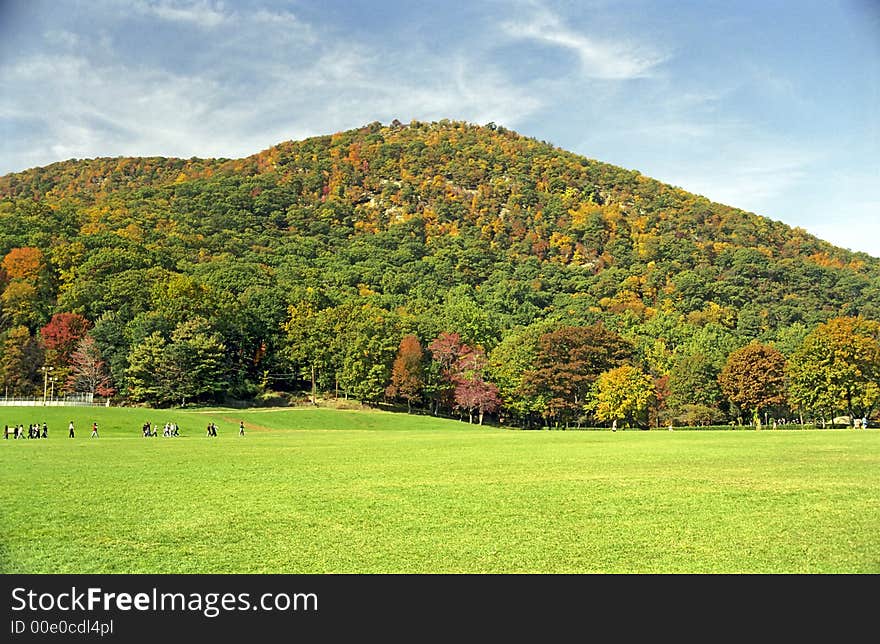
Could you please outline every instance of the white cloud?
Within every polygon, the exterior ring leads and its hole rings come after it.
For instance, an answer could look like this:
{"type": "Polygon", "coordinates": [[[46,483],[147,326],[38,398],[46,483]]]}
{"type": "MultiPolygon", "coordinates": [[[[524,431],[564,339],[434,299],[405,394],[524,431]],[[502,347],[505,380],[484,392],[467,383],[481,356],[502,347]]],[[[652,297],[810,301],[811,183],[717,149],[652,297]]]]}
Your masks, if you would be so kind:
{"type": "Polygon", "coordinates": [[[166,21],[173,22],[189,23],[202,28],[212,29],[230,20],[233,16],[226,12],[222,2],[211,2],[207,0],[176,1],[172,0],[140,0],[133,6],[140,12],[166,21]]]}
{"type": "Polygon", "coordinates": [[[570,50],[579,57],[583,73],[589,77],[598,79],[623,80],[650,76],[654,68],[668,58],[655,51],[631,43],[608,39],[599,39],[580,33],[566,26],[557,15],[539,4],[534,4],[534,11],[526,18],[502,23],[502,30],[512,38],[530,40],[570,50]]]}
{"type": "Polygon", "coordinates": [[[274,12],[262,8],[250,15],[254,21],[286,26],[302,24],[294,14],[286,11],[280,11],[274,12]]]}
{"type": "MultiPolygon", "coordinates": [[[[15,131],[5,141],[0,173],[71,158],[124,155],[203,156],[241,157],[283,141],[356,127],[373,121],[459,119],[480,123],[494,121],[511,127],[540,108],[543,103],[526,88],[514,86],[481,57],[462,53],[445,59],[414,49],[409,57],[397,57],[390,66],[387,52],[356,42],[331,39],[290,13],[258,11],[239,21],[230,37],[211,41],[200,60],[185,72],[125,56],[122,37],[116,36],[118,51],[108,50],[112,43],[84,37],[75,52],[53,49],[0,66],[0,83],[17,91],[0,94],[0,115],[15,131]],[[254,56],[254,43],[270,44],[257,60],[254,56]]],[[[223,6],[192,2],[185,7],[213,10],[223,6]]],[[[183,19],[184,13],[168,13],[175,19],[183,19]]]]}

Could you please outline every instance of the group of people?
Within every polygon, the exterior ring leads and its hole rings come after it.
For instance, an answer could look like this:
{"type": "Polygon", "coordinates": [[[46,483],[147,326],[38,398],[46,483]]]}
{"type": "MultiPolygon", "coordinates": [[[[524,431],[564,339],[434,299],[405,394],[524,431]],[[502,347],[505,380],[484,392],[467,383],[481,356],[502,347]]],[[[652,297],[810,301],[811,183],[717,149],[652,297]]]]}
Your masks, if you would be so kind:
{"type": "MultiPolygon", "coordinates": [[[[48,439],[48,425],[44,421],[41,426],[39,423],[30,424],[26,433],[23,425],[19,424],[12,427],[5,425],[4,432],[4,439],[10,439],[10,434],[13,439],[48,439]]],[[[68,434],[69,438],[75,438],[75,429],[74,422],[70,421],[68,434]]],[[[99,438],[97,422],[93,422],[91,436],[93,438],[99,438]]]]}
{"type": "Polygon", "coordinates": [[[38,423],[30,424],[25,432],[24,424],[19,424],[12,427],[5,425],[4,432],[4,439],[9,439],[11,434],[13,439],[35,439],[48,438],[48,428],[47,423],[43,422],[42,426],[38,423]]]}
{"type": "MultiPolygon", "coordinates": [[[[4,439],[35,439],[48,439],[48,426],[45,422],[41,425],[37,423],[30,424],[26,432],[24,425],[20,424],[11,427],[7,424],[4,429],[4,439]]],[[[179,427],[176,423],[166,422],[163,428],[163,437],[180,437],[179,427]]],[[[142,426],[142,433],[144,437],[154,437],[158,435],[158,430],[149,421],[142,426]]],[[[218,436],[216,423],[212,422],[207,425],[207,436],[216,437],[218,436]]],[[[75,427],[74,422],[70,421],[68,429],[68,438],[75,438],[75,427]]],[[[91,438],[99,438],[97,422],[93,421],[92,426],[91,438]]],[[[239,436],[245,436],[243,421],[239,422],[239,436]]]]}
{"type": "MultiPolygon", "coordinates": [[[[99,438],[98,425],[97,421],[92,423],[90,438],[99,438]]],[[[69,438],[75,438],[75,426],[73,421],[71,420],[69,424],[69,438]]]]}
{"type": "MultiPolygon", "coordinates": [[[[176,423],[166,422],[163,428],[163,437],[180,437],[179,427],[176,423]]],[[[142,432],[144,437],[156,437],[158,433],[157,427],[153,427],[150,422],[146,422],[142,427],[142,432]]]]}
{"type": "MultiPolygon", "coordinates": [[[[218,436],[216,423],[212,422],[207,424],[206,431],[206,436],[211,437],[216,437],[218,436]]],[[[245,434],[244,425],[243,421],[240,421],[239,426],[239,436],[244,436],[245,434]]]]}

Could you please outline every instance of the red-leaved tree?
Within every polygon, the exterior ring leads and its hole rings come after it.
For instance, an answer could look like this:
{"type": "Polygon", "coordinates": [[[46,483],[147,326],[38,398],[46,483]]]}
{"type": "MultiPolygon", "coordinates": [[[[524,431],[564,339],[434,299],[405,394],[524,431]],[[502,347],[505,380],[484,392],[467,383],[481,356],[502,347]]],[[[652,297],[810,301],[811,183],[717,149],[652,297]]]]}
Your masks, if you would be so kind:
{"type": "Polygon", "coordinates": [[[79,343],[86,335],[92,324],[84,317],[75,313],[59,313],[53,315],[49,323],[40,329],[40,334],[47,352],[47,362],[52,362],[56,366],[66,366],[70,364],[71,355],[77,348],[79,343]]]}
{"type": "Polygon", "coordinates": [[[438,413],[440,407],[446,407],[451,409],[454,404],[455,377],[457,372],[457,364],[464,347],[459,334],[450,332],[443,332],[427,346],[431,355],[431,359],[426,380],[426,388],[429,400],[433,402],[434,414],[438,413]]]}
{"type": "Polygon", "coordinates": [[[474,373],[467,377],[460,377],[455,387],[454,392],[456,407],[467,412],[469,417],[469,423],[473,422],[474,413],[478,415],[478,423],[482,425],[485,413],[491,413],[497,410],[501,402],[499,390],[494,384],[484,381],[482,375],[478,373],[474,373]]]}
{"type": "Polygon", "coordinates": [[[484,374],[488,361],[482,348],[462,343],[460,336],[456,333],[443,332],[429,346],[440,381],[438,392],[442,399],[457,410],[467,412],[471,424],[477,414],[479,424],[483,423],[484,414],[496,411],[501,403],[500,394],[496,385],[485,381],[484,374]]]}

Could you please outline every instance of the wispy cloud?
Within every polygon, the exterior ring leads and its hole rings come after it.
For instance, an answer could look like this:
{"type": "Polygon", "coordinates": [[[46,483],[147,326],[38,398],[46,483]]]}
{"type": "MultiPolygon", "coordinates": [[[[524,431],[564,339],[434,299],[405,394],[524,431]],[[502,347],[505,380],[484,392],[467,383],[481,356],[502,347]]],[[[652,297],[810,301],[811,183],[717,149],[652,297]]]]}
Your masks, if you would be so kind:
{"type": "Polygon", "coordinates": [[[502,23],[502,30],[512,38],[529,40],[570,50],[580,59],[582,71],[586,76],[597,79],[624,80],[649,76],[655,68],[666,60],[667,56],[642,46],[635,45],[629,42],[593,37],[579,32],[566,25],[558,15],[539,3],[530,3],[532,10],[527,16],[502,23]]]}
{"type": "MultiPolygon", "coordinates": [[[[446,57],[433,57],[414,48],[411,56],[388,65],[388,54],[375,45],[329,37],[287,11],[257,11],[236,22],[234,30],[223,28],[229,37],[208,39],[200,57],[184,71],[126,56],[122,50],[106,50],[110,44],[81,36],[79,48],[56,41],[46,53],[24,57],[0,68],[0,83],[18,88],[16,92],[0,94],[0,119],[26,136],[7,137],[1,162],[16,166],[0,168],[3,173],[64,159],[122,155],[201,156],[239,157],[254,153],[281,141],[356,127],[372,121],[462,119],[481,123],[492,121],[512,126],[541,107],[542,102],[527,89],[512,84],[490,64],[463,52],[446,57]],[[265,52],[255,61],[253,42],[263,43],[265,52]]],[[[200,3],[198,9],[221,7],[200,3]]]]}
{"type": "Polygon", "coordinates": [[[42,135],[27,143],[26,156],[39,164],[61,159],[112,154],[175,154],[207,143],[207,153],[213,153],[211,139],[223,141],[223,132],[210,134],[208,122],[209,112],[222,108],[216,85],[209,80],[180,76],[160,70],[136,69],[113,65],[97,67],[83,57],[58,55],[30,58],[0,72],[0,82],[14,83],[23,90],[14,99],[0,98],[0,112],[7,118],[20,120],[37,119],[42,135]]]}
{"type": "Polygon", "coordinates": [[[226,12],[223,2],[212,2],[208,0],[191,0],[187,1],[163,0],[139,0],[132,6],[139,12],[165,21],[191,24],[203,28],[212,29],[230,20],[232,16],[226,12]]]}

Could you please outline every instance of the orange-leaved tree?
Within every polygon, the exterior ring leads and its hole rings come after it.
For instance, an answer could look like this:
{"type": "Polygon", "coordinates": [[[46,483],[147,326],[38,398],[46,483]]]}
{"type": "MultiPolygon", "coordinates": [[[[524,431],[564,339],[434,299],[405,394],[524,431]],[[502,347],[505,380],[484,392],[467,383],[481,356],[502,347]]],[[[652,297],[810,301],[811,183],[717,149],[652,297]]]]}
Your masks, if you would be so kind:
{"type": "Polygon", "coordinates": [[[397,355],[392,366],[391,383],[386,390],[386,394],[392,398],[400,398],[405,399],[409,413],[413,403],[421,399],[425,382],[424,373],[424,361],[425,355],[417,336],[409,334],[403,337],[400,343],[397,355]]]}
{"type": "Polygon", "coordinates": [[[752,413],[753,417],[759,422],[761,412],[785,403],[785,370],[786,360],[783,354],[775,348],[755,341],[731,353],[718,378],[722,391],[727,398],[741,409],[752,413]]]}

